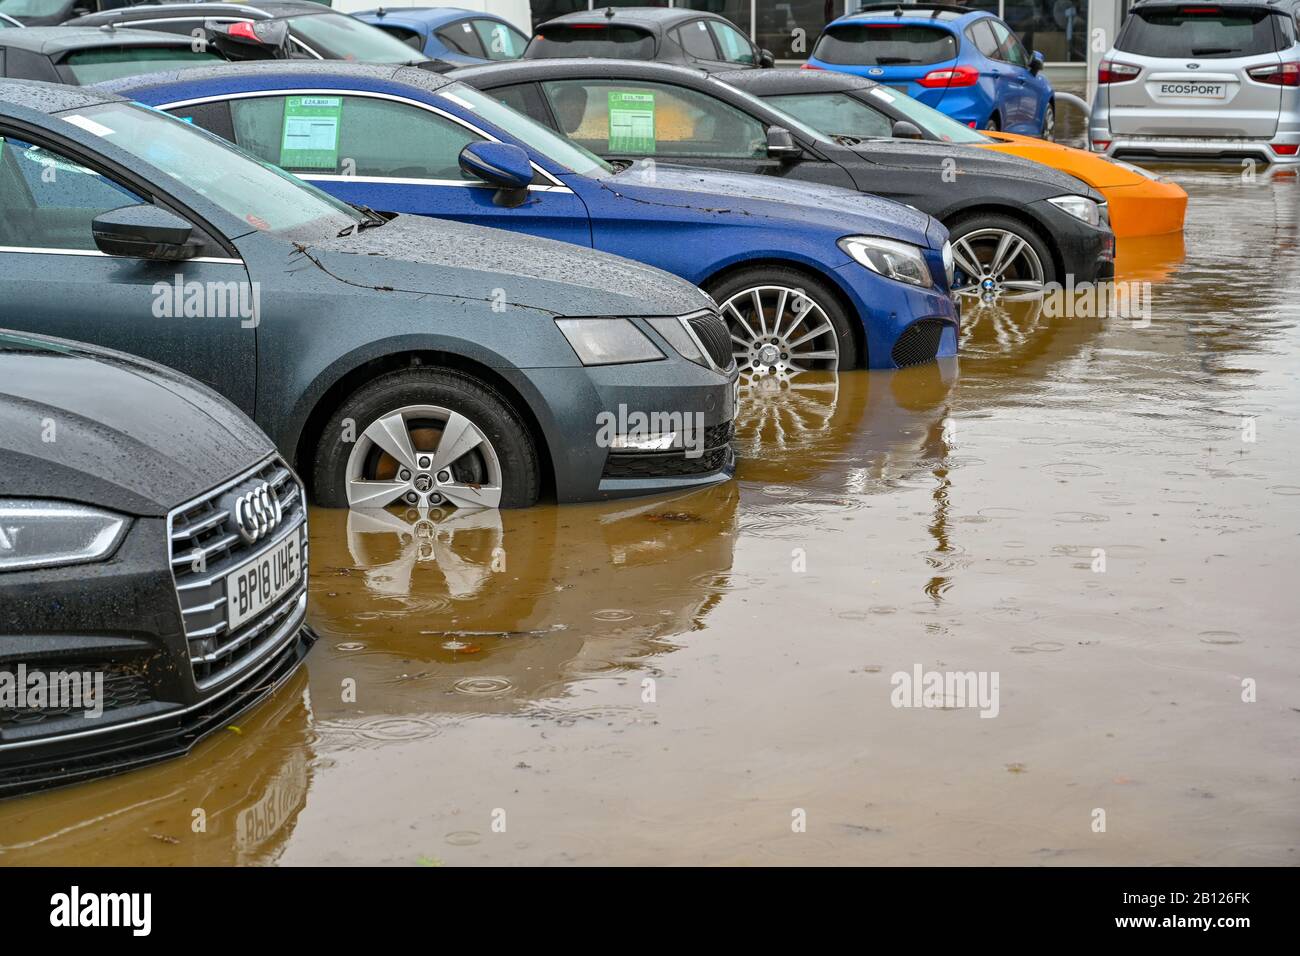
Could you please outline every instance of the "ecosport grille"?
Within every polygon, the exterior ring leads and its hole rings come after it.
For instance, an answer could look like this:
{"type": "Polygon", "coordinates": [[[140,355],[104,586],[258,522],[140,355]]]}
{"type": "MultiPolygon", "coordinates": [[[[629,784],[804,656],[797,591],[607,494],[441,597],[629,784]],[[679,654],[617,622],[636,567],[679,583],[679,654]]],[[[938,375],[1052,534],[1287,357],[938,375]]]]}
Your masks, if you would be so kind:
{"type": "Polygon", "coordinates": [[[687,324],[716,367],[725,372],[729,371],[734,361],[732,340],[727,325],[717,312],[702,312],[686,318],[687,324]]]}
{"type": "Polygon", "coordinates": [[[195,684],[203,691],[229,680],[273,654],[291,638],[305,614],[308,553],[305,492],[300,482],[285,462],[277,456],[170,513],[168,521],[171,566],[184,625],[195,684]],[[291,535],[299,538],[300,581],[254,617],[230,629],[227,615],[226,576],[251,558],[278,549],[291,535]],[[229,506],[223,503],[234,492],[259,487],[265,481],[280,509],[280,520],[263,538],[249,544],[238,530],[229,506]]]}
{"type": "Polygon", "coordinates": [[[944,322],[931,319],[923,319],[906,328],[896,342],[891,352],[891,358],[897,367],[901,368],[933,361],[936,357],[944,327],[944,322]]]}

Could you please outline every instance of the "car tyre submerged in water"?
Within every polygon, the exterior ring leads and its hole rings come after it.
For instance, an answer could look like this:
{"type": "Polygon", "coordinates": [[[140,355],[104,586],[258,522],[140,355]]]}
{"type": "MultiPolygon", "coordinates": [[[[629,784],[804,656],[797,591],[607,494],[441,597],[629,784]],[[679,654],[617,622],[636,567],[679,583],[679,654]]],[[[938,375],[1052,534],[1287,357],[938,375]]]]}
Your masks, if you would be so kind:
{"type": "Polygon", "coordinates": [[[391,504],[510,508],[531,506],[539,498],[540,464],[528,428],[509,402],[489,384],[463,373],[445,369],[413,368],[385,374],[352,394],[331,417],[318,443],[313,470],[316,498],[320,504],[335,507],[383,507],[391,504]]]}
{"type": "Polygon", "coordinates": [[[732,337],[733,353],[742,373],[755,378],[771,375],[779,379],[814,369],[851,369],[862,365],[852,319],[825,282],[795,269],[775,267],[741,269],[705,287],[719,305],[732,337]]]}
{"type": "Polygon", "coordinates": [[[1034,229],[1018,219],[991,213],[977,213],[956,219],[948,224],[957,273],[953,285],[954,291],[990,295],[1013,296],[1040,292],[1045,284],[1056,281],[1056,269],[1048,246],[1034,229]]]}

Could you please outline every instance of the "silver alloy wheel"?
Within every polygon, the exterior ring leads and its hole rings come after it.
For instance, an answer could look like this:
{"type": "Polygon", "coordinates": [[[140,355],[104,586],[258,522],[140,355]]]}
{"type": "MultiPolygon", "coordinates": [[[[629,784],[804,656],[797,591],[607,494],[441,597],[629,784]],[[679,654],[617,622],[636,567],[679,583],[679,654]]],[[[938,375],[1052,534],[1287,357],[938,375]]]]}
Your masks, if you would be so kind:
{"type": "Polygon", "coordinates": [[[346,466],[346,489],[350,508],[382,508],[394,503],[426,507],[448,504],[463,508],[497,508],[501,500],[502,474],[498,457],[484,431],[463,414],[438,406],[412,404],[387,413],[370,424],[355,441],[346,466]]]}
{"type": "Polygon", "coordinates": [[[838,337],[828,316],[819,304],[800,289],[777,285],[762,285],[739,291],[721,304],[721,311],[727,322],[733,345],[733,353],[742,376],[749,379],[771,376],[781,381],[814,368],[838,369],[839,361],[838,337]]]}
{"type": "Polygon", "coordinates": [[[952,288],[961,295],[979,297],[986,302],[996,298],[1026,298],[1043,294],[1046,276],[1042,262],[1030,243],[1015,233],[999,228],[986,228],[973,231],[952,242],[954,261],[959,274],[952,288]]]}

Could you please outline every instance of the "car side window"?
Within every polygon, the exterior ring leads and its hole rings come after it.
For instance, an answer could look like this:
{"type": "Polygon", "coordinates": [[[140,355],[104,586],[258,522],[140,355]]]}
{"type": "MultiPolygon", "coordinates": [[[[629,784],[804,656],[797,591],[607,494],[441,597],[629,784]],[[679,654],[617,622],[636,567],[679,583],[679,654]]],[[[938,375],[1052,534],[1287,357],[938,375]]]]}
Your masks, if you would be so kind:
{"type": "Polygon", "coordinates": [[[407,104],[359,96],[313,95],[263,97],[230,101],[236,144],[261,158],[294,173],[439,180],[460,180],[468,178],[459,170],[459,154],[466,145],[483,140],[481,136],[435,113],[407,104]]]}
{"type": "Polygon", "coordinates": [[[990,19],[989,23],[998,42],[998,48],[994,58],[1019,66],[1027,68],[1029,64],[1029,59],[1023,47],[1017,38],[1002,22],[990,19]]]}
{"type": "Polygon", "coordinates": [[[977,21],[968,28],[966,32],[967,37],[973,42],[980,53],[989,58],[994,59],[998,58],[998,42],[989,25],[991,21],[987,19],[982,19],[977,21]]]}
{"type": "Polygon", "coordinates": [[[711,37],[707,24],[704,20],[696,20],[682,26],[677,30],[678,41],[687,55],[695,59],[711,61],[719,60],[719,54],[711,37]]]}
{"type": "Polygon", "coordinates": [[[708,21],[709,28],[716,40],[725,62],[752,66],[757,64],[757,54],[752,44],[740,31],[728,24],[721,21],[708,21]]]}
{"type": "Polygon", "coordinates": [[[509,60],[521,57],[528,41],[522,34],[505,24],[496,21],[484,19],[475,19],[471,23],[482,45],[486,58],[490,60],[509,60]]]}
{"type": "Polygon", "coordinates": [[[727,104],[693,90],[668,84],[648,83],[629,84],[598,80],[561,80],[542,83],[562,133],[598,154],[647,155],[666,157],[711,156],[729,158],[766,158],[766,131],[762,123],[727,104]]]}
{"type": "Polygon", "coordinates": [[[491,95],[515,111],[540,120],[539,112],[544,112],[544,105],[541,111],[537,110],[534,106],[535,95],[529,93],[531,84],[525,83],[493,89],[489,91],[491,95]]]}
{"type": "Polygon", "coordinates": [[[7,134],[0,130],[0,246],[78,250],[95,250],[90,224],[95,217],[106,211],[147,201],[131,190],[59,152],[7,134]]]}
{"type": "Polygon", "coordinates": [[[476,33],[468,20],[464,20],[446,26],[435,31],[435,35],[452,50],[467,55],[484,59],[485,53],[476,33]]]}

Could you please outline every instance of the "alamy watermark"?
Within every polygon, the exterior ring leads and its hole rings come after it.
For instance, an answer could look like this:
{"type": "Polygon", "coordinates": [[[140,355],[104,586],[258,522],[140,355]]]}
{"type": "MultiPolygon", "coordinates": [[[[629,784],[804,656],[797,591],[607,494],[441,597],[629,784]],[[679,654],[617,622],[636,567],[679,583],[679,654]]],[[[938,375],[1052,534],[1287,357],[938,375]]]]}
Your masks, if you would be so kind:
{"type": "Polygon", "coordinates": [[[87,719],[97,718],[103,715],[104,695],[104,672],[80,671],[59,671],[29,670],[25,663],[19,663],[14,670],[0,670],[0,710],[37,710],[54,709],[83,712],[87,719]]]}
{"type": "Polygon", "coordinates": [[[625,404],[620,403],[616,412],[605,410],[596,415],[597,429],[596,442],[599,447],[631,452],[646,452],[684,449],[686,458],[693,459],[701,457],[705,450],[705,426],[703,412],[659,411],[648,412],[636,411],[629,412],[625,404]]]}
{"type": "Polygon", "coordinates": [[[260,321],[260,283],[253,281],[230,281],[226,282],[187,280],[180,274],[175,274],[172,282],[158,281],[151,288],[154,297],[152,312],[155,318],[238,318],[243,328],[256,328],[260,321]]]}
{"type": "Polygon", "coordinates": [[[1147,328],[1151,323],[1152,283],[1144,281],[1115,282],[1109,281],[1076,283],[1072,274],[1066,276],[1066,283],[1048,282],[1043,287],[1043,313],[1049,318],[1116,318],[1132,320],[1134,328],[1147,328]]]}
{"type": "Polygon", "coordinates": [[[896,708],[927,708],[936,709],[979,708],[981,718],[994,718],[1000,713],[1000,671],[958,672],[924,671],[921,663],[916,663],[911,672],[898,671],[891,675],[891,704],[896,708]]]}

